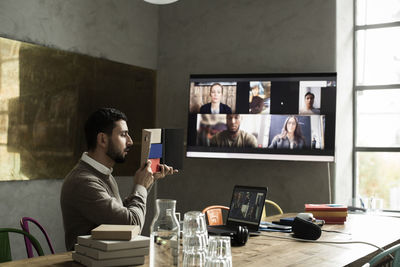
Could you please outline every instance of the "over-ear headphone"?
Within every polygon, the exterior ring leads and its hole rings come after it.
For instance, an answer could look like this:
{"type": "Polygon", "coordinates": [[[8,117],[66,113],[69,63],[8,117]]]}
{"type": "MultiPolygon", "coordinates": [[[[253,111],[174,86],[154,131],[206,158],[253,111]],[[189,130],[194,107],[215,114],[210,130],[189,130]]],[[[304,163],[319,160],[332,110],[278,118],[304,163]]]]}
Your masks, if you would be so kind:
{"type": "Polygon", "coordinates": [[[232,236],[231,234],[231,245],[234,246],[241,246],[245,245],[249,237],[249,231],[247,227],[245,226],[238,225],[236,231],[232,236]]]}
{"type": "Polygon", "coordinates": [[[313,240],[317,240],[321,235],[321,228],[317,225],[312,222],[313,221],[306,220],[298,216],[293,220],[292,230],[294,237],[304,239],[313,240]]]}

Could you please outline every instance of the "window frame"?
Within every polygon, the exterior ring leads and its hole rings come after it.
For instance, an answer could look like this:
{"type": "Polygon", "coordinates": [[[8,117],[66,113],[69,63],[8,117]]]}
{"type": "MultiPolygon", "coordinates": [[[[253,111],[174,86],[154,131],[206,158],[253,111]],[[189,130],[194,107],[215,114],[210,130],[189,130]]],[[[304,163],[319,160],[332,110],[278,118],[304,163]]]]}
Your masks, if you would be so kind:
{"type": "MultiPolygon", "coordinates": [[[[353,8],[354,12],[353,17],[353,62],[353,118],[353,149],[352,158],[353,162],[352,167],[353,172],[352,191],[352,196],[355,200],[357,196],[357,172],[358,168],[357,161],[357,152],[400,152],[400,147],[373,147],[357,146],[357,93],[361,91],[371,90],[400,89],[400,83],[396,84],[374,85],[358,85],[356,84],[358,72],[357,74],[357,32],[361,30],[380,29],[396,27],[400,27],[400,20],[395,22],[361,25],[357,25],[357,0],[353,0],[353,8]]],[[[400,210],[383,210],[386,211],[393,211],[400,212],[400,210]]]]}

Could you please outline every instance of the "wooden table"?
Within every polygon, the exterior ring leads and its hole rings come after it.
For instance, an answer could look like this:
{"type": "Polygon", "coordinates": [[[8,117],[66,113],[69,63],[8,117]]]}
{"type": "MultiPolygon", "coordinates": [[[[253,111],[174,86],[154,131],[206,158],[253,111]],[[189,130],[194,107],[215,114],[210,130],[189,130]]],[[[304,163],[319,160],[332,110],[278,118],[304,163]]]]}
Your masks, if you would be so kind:
{"type": "MultiPolygon", "coordinates": [[[[360,266],[367,262],[373,255],[377,254],[377,249],[371,246],[363,244],[331,244],[309,243],[279,239],[265,235],[291,237],[291,234],[286,233],[268,232],[263,232],[261,236],[251,237],[245,246],[241,247],[232,247],[233,266],[328,266],[360,266]]],[[[321,238],[317,241],[362,241],[369,242],[381,247],[387,248],[395,244],[400,243],[400,218],[390,217],[384,216],[349,214],[347,221],[344,225],[327,225],[323,226],[322,230],[334,230],[349,233],[352,235],[337,233],[323,232],[321,238]]],[[[71,252],[57,254],[3,263],[2,266],[59,266],[81,267],[82,265],[73,261],[71,257],[71,252]]],[[[277,220],[280,216],[268,217],[268,221],[277,220]]],[[[146,257],[146,261],[144,266],[148,266],[148,257],[146,257]]],[[[295,214],[285,214],[284,217],[290,216],[295,214]]]]}

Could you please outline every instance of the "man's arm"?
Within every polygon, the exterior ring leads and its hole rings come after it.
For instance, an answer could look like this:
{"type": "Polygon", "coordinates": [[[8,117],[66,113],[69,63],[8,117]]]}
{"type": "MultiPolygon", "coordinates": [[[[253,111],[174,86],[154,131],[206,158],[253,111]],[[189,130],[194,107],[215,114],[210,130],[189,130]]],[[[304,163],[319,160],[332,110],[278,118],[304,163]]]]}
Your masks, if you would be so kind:
{"type": "Polygon", "coordinates": [[[76,192],[74,193],[76,206],[74,205],[85,218],[93,223],[97,225],[102,224],[126,224],[137,225],[141,228],[143,227],[146,209],[147,190],[143,187],[136,186],[130,196],[125,207],[118,198],[110,194],[104,182],[99,179],[89,179],[85,185],[81,185],[76,188],[76,192]]]}

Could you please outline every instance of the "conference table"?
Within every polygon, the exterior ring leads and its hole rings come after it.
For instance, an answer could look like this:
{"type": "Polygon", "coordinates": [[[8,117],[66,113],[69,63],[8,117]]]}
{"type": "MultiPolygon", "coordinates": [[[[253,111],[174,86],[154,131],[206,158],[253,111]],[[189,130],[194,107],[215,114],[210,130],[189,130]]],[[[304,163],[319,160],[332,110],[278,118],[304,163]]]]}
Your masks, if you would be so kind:
{"type": "MultiPolygon", "coordinates": [[[[246,245],[241,247],[232,247],[232,258],[233,266],[345,266],[361,266],[366,263],[375,255],[380,251],[375,247],[370,245],[358,243],[350,244],[335,244],[302,242],[293,240],[291,233],[273,232],[263,232],[258,236],[251,236],[246,245]],[[281,239],[282,237],[290,239],[281,239]]],[[[400,243],[400,218],[393,216],[378,214],[349,214],[344,225],[324,225],[322,235],[317,241],[332,241],[339,242],[360,241],[370,243],[382,248],[388,248],[396,244],[400,243]]],[[[1,266],[38,266],[81,267],[82,265],[72,260],[71,252],[64,252],[55,254],[3,263],[1,266]]],[[[297,215],[293,213],[268,217],[267,221],[275,221],[282,217],[288,217],[297,215]]],[[[144,266],[148,266],[148,256],[146,258],[144,266]]]]}

